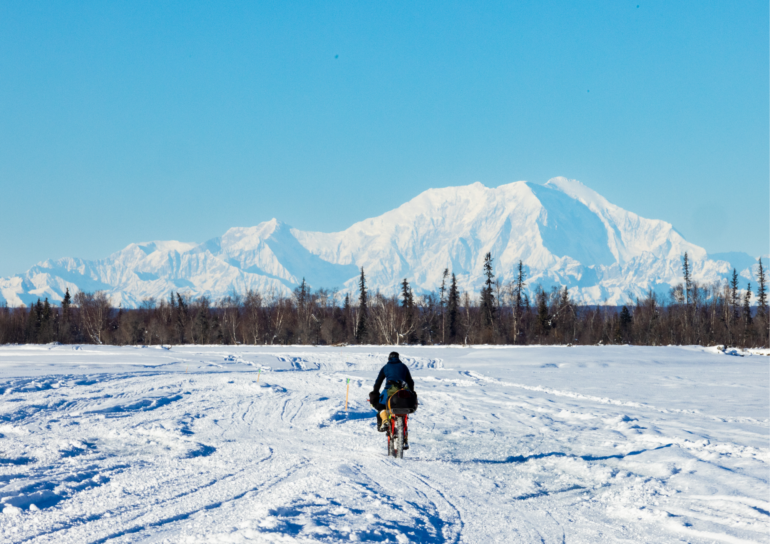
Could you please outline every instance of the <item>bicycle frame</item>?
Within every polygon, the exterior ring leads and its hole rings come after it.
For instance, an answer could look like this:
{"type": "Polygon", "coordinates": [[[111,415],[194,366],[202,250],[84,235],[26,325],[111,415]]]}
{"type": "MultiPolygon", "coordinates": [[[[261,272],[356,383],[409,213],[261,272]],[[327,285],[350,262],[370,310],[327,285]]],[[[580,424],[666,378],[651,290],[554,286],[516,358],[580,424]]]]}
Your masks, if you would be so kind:
{"type": "Polygon", "coordinates": [[[393,455],[394,457],[401,458],[403,457],[403,445],[405,444],[408,434],[408,414],[398,415],[393,414],[390,418],[389,432],[387,433],[388,447],[388,456],[393,455]],[[396,440],[397,426],[397,422],[399,419],[403,419],[403,436],[395,444],[392,442],[396,440]]]}

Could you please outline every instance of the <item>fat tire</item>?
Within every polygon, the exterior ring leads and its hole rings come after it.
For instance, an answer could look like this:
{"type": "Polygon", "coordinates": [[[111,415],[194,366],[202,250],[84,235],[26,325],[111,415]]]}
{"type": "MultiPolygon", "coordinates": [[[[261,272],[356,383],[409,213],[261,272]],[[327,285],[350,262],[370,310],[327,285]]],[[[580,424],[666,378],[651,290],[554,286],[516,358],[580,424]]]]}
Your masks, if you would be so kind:
{"type": "Polygon", "coordinates": [[[394,436],[392,440],[393,444],[394,453],[394,457],[403,458],[404,432],[404,417],[396,417],[395,426],[394,436]]]}

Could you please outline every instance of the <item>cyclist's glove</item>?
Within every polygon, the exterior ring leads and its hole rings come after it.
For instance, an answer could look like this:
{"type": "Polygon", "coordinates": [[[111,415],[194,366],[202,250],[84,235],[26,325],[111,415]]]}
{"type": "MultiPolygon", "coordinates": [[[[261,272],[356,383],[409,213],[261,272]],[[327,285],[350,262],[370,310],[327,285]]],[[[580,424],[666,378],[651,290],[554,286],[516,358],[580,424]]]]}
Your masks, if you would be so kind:
{"type": "Polygon", "coordinates": [[[378,404],[379,398],[379,394],[375,391],[371,391],[369,394],[369,401],[373,406],[378,404]]]}

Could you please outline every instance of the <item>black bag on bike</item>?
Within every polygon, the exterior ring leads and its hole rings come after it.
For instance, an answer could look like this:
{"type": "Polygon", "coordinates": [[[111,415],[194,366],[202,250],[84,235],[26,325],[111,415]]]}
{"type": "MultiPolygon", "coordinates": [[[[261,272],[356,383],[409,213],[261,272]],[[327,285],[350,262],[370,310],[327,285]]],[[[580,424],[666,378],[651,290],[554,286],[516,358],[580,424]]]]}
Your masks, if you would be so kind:
{"type": "Polygon", "coordinates": [[[418,407],[417,395],[413,392],[407,389],[400,389],[393,394],[389,399],[388,406],[391,412],[396,415],[404,415],[414,413],[418,407]]]}

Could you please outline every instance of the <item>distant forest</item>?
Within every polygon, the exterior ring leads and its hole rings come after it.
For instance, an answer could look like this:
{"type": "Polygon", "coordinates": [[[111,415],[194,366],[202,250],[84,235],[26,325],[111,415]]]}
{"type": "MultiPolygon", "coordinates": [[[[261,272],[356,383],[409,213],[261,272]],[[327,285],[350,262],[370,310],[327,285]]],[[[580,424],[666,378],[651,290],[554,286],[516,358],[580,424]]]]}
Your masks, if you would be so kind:
{"type": "Polygon", "coordinates": [[[755,300],[751,288],[739,290],[737,270],[727,284],[699,285],[691,277],[691,267],[686,253],[682,263],[682,282],[662,297],[652,291],[627,306],[581,306],[573,301],[566,287],[547,290],[535,285],[530,298],[524,266],[520,261],[514,281],[504,284],[495,279],[491,254],[486,255],[484,266],[485,281],[479,295],[458,291],[455,274],[445,269],[441,287],[434,293],[415,296],[406,278],[397,297],[368,292],[364,270],[360,273],[358,294],[354,297],[323,289],[311,290],[303,280],[290,297],[280,293],[250,291],[215,301],[202,297],[192,299],[180,293],[170,293],[167,300],[146,300],[139,309],[112,308],[105,292],[66,294],[60,306],[53,306],[47,299],[25,308],[0,307],[0,343],[82,343],[128,345],[177,344],[302,344],[325,345],[350,344],[516,344],[520,345],[545,344],[721,345],[739,347],[767,347],[770,331],[765,272],[760,258],[755,300]]]}

